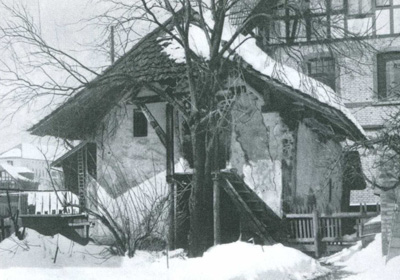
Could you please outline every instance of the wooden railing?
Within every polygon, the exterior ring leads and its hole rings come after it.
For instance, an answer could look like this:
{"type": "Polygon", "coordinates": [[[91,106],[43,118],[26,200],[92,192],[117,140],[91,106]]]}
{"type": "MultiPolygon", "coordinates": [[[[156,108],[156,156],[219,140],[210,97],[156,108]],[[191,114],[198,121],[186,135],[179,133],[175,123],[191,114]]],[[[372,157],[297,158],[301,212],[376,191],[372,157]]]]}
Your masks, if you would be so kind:
{"type": "Polygon", "coordinates": [[[30,215],[34,214],[39,215],[43,214],[45,215],[54,214],[69,213],[73,214],[79,212],[78,205],[78,197],[70,191],[37,191],[9,190],[5,191],[0,189],[0,217],[9,217],[11,213],[15,214],[18,210],[19,215],[30,215]]]}
{"type": "Polygon", "coordinates": [[[295,247],[303,251],[312,252],[318,257],[324,252],[333,252],[338,251],[360,239],[363,234],[363,224],[369,219],[378,215],[378,212],[373,212],[353,213],[349,212],[339,213],[334,213],[329,215],[323,214],[319,214],[316,210],[312,213],[302,214],[286,214],[285,220],[286,222],[288,236],[286,240],[290,246],[295,247]]]}

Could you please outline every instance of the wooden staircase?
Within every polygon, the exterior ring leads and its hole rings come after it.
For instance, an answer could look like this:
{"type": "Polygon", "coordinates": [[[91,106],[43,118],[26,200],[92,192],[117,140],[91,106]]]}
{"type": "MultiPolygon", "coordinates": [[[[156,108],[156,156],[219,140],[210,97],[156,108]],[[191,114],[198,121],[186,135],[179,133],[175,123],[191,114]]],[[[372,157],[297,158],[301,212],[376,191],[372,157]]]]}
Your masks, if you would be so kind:
{"type": "Polygon", "coordinates": [[[221,172],[222,187],[231,199],[233,203],[247,221],[251,221],[255,232],[264,244],[273,244],[279,241],[279,231],[281,224],[281,220],[265,202],[248,186],[246,184],[240,176],[234,173],[233,172],[221,172]]]}

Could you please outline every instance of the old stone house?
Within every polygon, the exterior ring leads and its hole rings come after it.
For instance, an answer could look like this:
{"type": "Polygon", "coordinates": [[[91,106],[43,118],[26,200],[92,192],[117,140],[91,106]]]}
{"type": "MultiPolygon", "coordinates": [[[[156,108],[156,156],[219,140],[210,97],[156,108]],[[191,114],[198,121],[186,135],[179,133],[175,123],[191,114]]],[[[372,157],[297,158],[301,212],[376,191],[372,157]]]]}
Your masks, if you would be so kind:
{"type": "MultiPolygon", "coordinates": [[[[253,39],[247,38],[246,43],[236,48],[236,55],[242,59],[228,63],[226,85],[218,94],[222,100],[228,97],[234,104],[226,129],[220,136],[220,153],[219,157],[223,179],[221,199],[221,237],[223,242],[236,240],[245,230],[260,237],[271,235],[276,239],[279,234],[279,222],[284,213],[289,213],[297,208],[311,208],[329,212],[340,210],[348,189],[343,174],[346,166],[342,144],[346,139],[357,140],[364,139],[364,131],[333,91],[321,83],[298,72],[273,61],[256,45],[253,39]],[[270,61],[268,65],[254,60],[270,61]]],[[[93,180],[115,199],[158,174],[164,174],[159,184],[167,182],[172,186],[175,199],[179,192],[179,181],[182,176],[191,174],[191,158],[186,126],[178,110],[168,103],[174,97],[179,106],[186,106],[187,85],[184,78],[185,72],[185,62],[174,56],[169,50],[174,41],[161,28],[157,28],[146,36],[129,51],[81,91],[30,129],[31,133],[40,136],[48,135],[70,140],[78,140],[82,142],[54,163],[64,169],[66,187],[81,196],[82,209],[89,207],[87,183],[93,180]],[[173,170],[180,164],[180,170],[173,170]]],[[[177,228],[176,235],[184,240],[188,233],[177,228]]],[[[176,218],[176,213],[181,210],[178,204],[171,215],[176,218]]],[[[179,227],[179,221],[174,220],[175,225],[179,227]]]]}
{"type": "MultiPolygon", "coordinates": [[[[257,38],[258,44],[265,52],[300,71],[328,85],[344,100],[346,107],[350,109],[362,126],[368,136],[374,136],[381,130],[392,113],[398,111],[399,99],[398,91],[400,48],[400,0],[380,0],[296,1],[286,0],[258,1],[243,1],[249,14],[253,15],[262,12],[266,12],[272,15],[271,20],[255,20],[249,31],[257,38]],[[291,54],[287,52],[288,48],[294,50],[291,54]]],[[[352,197],[362,197],[367,194],[380,193],[382,212],[383,252],[385,255],[390,241],[391,228],[395,225],[393,215],[395,206],[399,200],[392,189],[388,191],[372,190],[370,183],[366,191],[354,193],[352,197]]],[[[382,186],[392,186],[398,175],[382,177],[377,156],[367,151],[363,151],[362,163],[365,175],[373,180],[378,180],[382,186]]],[[[374,201],[369,196],[365,201],[374,201]]]]}

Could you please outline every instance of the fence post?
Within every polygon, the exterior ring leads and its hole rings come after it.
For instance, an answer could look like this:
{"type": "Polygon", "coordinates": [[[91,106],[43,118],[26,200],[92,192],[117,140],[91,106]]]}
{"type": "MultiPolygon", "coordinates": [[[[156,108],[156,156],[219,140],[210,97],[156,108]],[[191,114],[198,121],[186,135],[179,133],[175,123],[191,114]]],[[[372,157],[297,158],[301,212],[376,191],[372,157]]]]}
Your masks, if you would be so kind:
{"type": "Polygon", "coordinates": [[[315,254],[316,258],[319,258],[320,256],[320,245],[319,226],[319,215],[317,210],[315,209],[313,212],[313,231],[315,250],[315,254]]]}

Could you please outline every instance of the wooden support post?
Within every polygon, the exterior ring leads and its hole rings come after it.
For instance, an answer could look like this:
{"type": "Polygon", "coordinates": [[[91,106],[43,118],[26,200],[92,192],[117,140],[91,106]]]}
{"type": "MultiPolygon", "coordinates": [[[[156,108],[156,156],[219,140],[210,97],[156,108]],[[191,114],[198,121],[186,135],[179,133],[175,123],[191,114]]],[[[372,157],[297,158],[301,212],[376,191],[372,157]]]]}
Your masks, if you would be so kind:
{"type": "Polygon", "coordinates": [[[4,222],[4,218],[0,218],[0,223],[1,237],[0,241],[4,240],[6,237],[5,227],[4,222]]]}
{"type": "Polygon", "coordinates": [[[217,245],[221,243],[221,238],[220,219],[220,185],[219,187],[220,181],[220,176],[219,172],[213,174],[213,217],[214,237],[214,245],[217,245]]]}
{"type": "Polygon", "coordinates": [[[176,249],[176,235],[177,231],[176,226],[177,223],[176,218],[176,194],[177,196],[175,183],[173,179],[174,171],[174,123],[173,116],[174,110],[172,105],[168,104],[166,106],[166,137],[165,141],[166,151],[166,166],[167,182],[169,187],[170,199],[169,226],[168,239],[169,249],[176,249]]]}
{"type": "Polygon", "coordinates": [[[316,258],[319,258],[320,256],[320,245],[319,226],[319,215],[317,210],[314,210],[313,215],[313,231],[315,250],[315,254],[316,258]]]}

